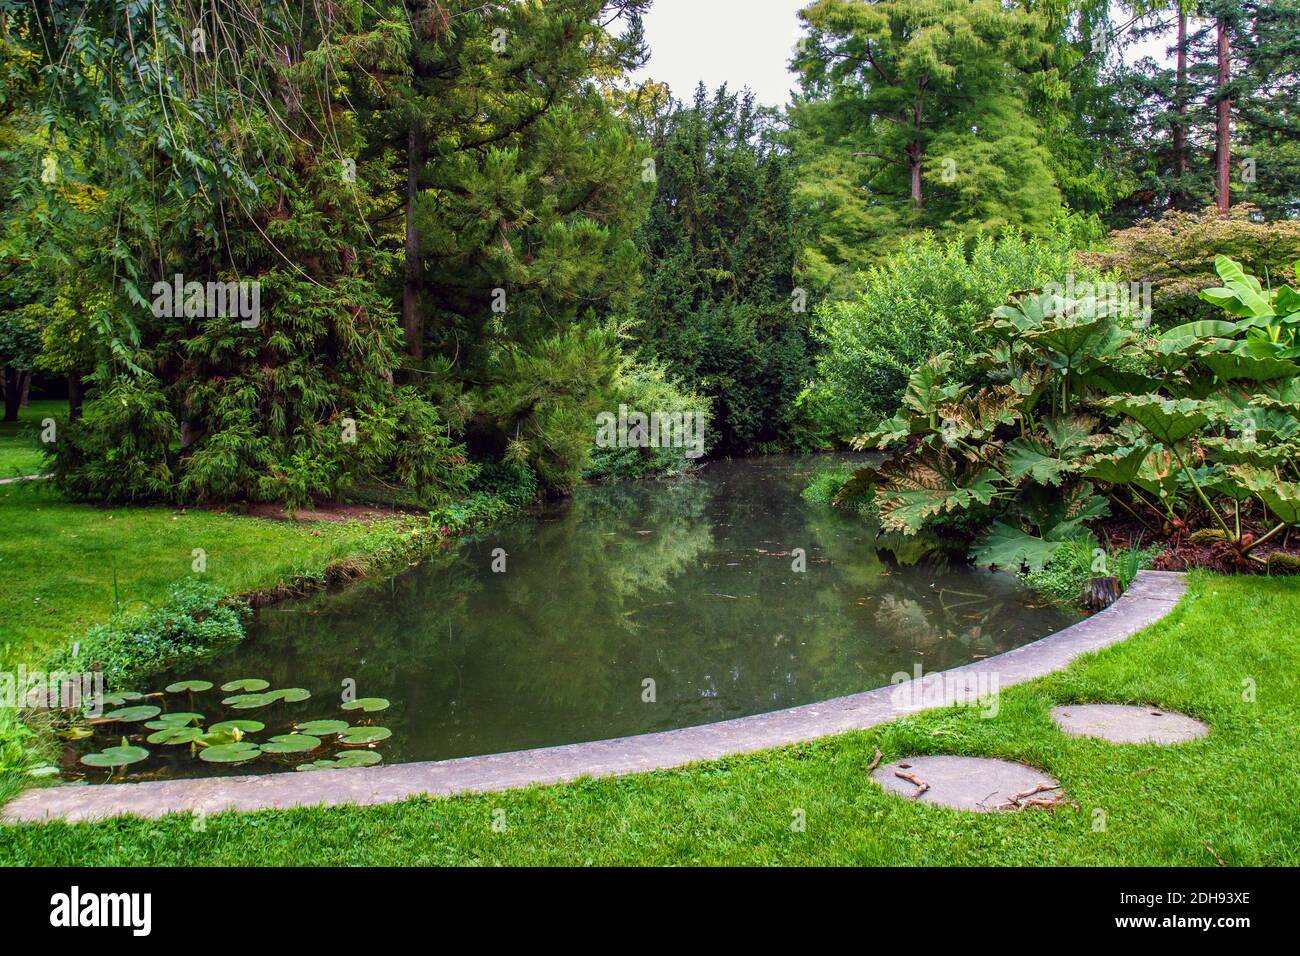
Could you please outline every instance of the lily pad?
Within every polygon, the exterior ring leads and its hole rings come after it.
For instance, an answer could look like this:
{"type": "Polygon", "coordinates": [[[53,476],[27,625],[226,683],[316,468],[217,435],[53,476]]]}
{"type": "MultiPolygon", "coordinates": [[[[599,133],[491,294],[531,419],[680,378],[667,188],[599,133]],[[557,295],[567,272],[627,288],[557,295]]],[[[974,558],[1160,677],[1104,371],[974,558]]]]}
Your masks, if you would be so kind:
{"type": "Polygon", "coordinates": [[[325,719],[304,722],[295,725],[295,730],[308,734],[317,736],[337,734],[350,728],[346,721],[325,719]]]}
{"type": "Polygon", "coordinates": [[[247,693],[224,698],[222,704],[238,710],[253,709],[267,706],[275,702],[276,698],[260,693],[247,693]]]}
{"type": "Polygon", "coordinates": [[[321,746],[322,742],[319,738],[302,734],[273,735],[270,741],[260,746],[264,753],[282,754],[303,753],[316,749],[321,746]]]}
{"type": "Polygon", "coordinates": [[[209,747],[199,752],[200,759],[208,762],[225,763],[238,763],[247,761],[255,758],[261,754],[261,748],[255,743],[248,741],[239,742],[209,747]]]}
{"type": "Polygon", "coordinates": [[[204,734],[199,727],[185,726],[175,726],[158,730],[147,737],[147,741],[152,744],[177,745],[192,742],[204,734]]]}
{"type": "Polygon", "coordinates": [[[56,766],[46,765],[32,768],[27,771],[28,776],[35,778],[44,778],[56,776],[60,773],[60,769],[56,766]]]}
{"type": "Polygon", "coordinates": [[[99,701],[105,706],[119,706],[125,703],[142,699],[144,695],[138,692],[130,691],[121,691],[105,695],[99,701]]]}
{"type": "Polygon", "coordinates": [[[93,728],[82,725],[72,725],[58,732],[58,736],[67,740],[75,740],[84,739],[93,736],[94,732],[93,728]]]}
{"type": "Polygon", "coordinates": [[[238,731],[226,730],[210,730],[195,739],[196,744],[206,747],[221,746],[239,742],[238,731]]]}
{"type": "Polygon", "coordinates": [[[152,719],[161,713],[161,709],[154,706],[143,705],[123,708],[106,713],[103,718],[110,721],[137,722],[152,719]]]}
{"type": "Polygon", "coordinates": [[[342,709],[347,711],[358,710],[368,713],[381,711],[389,707],[390,703],[387,699],[374,697],[376,698],[361,698],[342,704],[342,709]]]}
{"type": "Polygon", "coordinates": [[[368,766],[377,764],[382,761],[382,757],[378,752],[370,750],[357,750],[341,754],[334,762],[334,766],[338,768],[344,768],[368,766]]]}
{"type": "Polygon", "coordinates": [[[300,702],[308,699],[312,696],[309,691],[303,688],[289,688],[266,692],[264,696],[290,703],[300,702]]]}
{"type": "Polygon", "coordinates": [[[260,721],[245,719],[234,719],[213,724],[208,729],[210,733],[228,733],[234,730],[238,730],[243,733],[257,733],[265,729],[265,725],[260,721]]]}
{"type": "Polygon", "coordinates": [[[392,736],[392,731],[384,727],[366,727],[352,727],[340,733],[337,742],[346,746],[355,746],[366,745],[386,739],[392,736]]]}
{"type": "Polygon", "coordinates": [[[252,678],[234,680],[221,685],[221,690],[227,692],[238,691],[251,692],[258,692],[267,689],[270,685],[268,681],[262,679],[252,678]]]}
{"type": "Polygon", "coordinates": [[[301,771],[309,771],[329,769],[342,769],[374,765],[380,763],[382,759],[381,755],[375,751],[365,750],[359,750],[342,754],[335,760],[324,759],[298,765],[294,770],[301,771]]]}
{"type": "Polygon", "coordinates": [[[156,718],[147,722],[145,726],[150,729],[158,730],[189,725],[193,723],[200,723],[204,718],[203,714],[191,712],[171,712],[161,714],[156,718]]]}
{"type": "Polygon", "coordinates": [[[185,680],[168,685],[164,690],[168,693],[195,692],[201,692],[209,690],[214,686],[212,682],[203,680],[185,680]]]}
{"type": "Polygon", "coordinates": [[[129,765],[146,759],[149,755],[149,751],[145,748],[123,744],[107,748],[100,752],[88,754],[80,758],[80,762],[86,766],[115,768],[129,765]]]}

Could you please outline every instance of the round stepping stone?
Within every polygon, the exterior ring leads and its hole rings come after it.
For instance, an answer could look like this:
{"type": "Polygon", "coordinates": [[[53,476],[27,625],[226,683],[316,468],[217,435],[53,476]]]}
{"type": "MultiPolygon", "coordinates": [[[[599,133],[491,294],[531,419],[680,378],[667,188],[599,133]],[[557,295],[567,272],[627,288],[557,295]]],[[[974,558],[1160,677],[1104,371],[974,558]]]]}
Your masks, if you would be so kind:
{"type": "Polygon", "coordinates": [[[1207,735],[1210,729],[1206,724],[1185,715],[1163,711],[1156,707],[1109,704],[1088,704],[1084,705],[1064,705],[1053,708],[1050,715],[1067,734],[1097,738],[1119,744],[1146,743],[1175,744],[1198,739],[1207,735]]]}
{"type": "Polygon", "coordinates": [[[1061,800],[1061,790],[1058,782],[1042,771],[1022,764],[998,759],[940,755],[911,757],[879,767],[871,773],[871,779],[885,790],[922,803],[932,803],[975,812],[1021,809],[1028,800],[1061,800]]]}

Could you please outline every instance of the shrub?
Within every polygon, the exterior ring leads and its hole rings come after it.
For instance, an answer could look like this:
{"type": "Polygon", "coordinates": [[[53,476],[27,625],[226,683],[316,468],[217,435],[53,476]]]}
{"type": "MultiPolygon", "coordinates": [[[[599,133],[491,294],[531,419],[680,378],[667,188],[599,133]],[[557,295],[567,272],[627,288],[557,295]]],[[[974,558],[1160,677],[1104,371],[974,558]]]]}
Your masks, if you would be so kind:
{"type": "Polygon", "coordinates": [[[1006,568],[1042,568],[1064,544],[1091,535],[1086,524],[1117,507],[1152,533],[1180,538],[1200,527],[1187,543],[1213,549],[1207,560],[1219,567],[1265,569],[1262,546],[1300,522],[1300,365],[1300,291],[1286,285],[1267,290],[1232,260],[1220,256],[1215,268],[1224,285],[1200,293],[1232,318],[1183,324],[1158,336],[1133,331],[1131,317],[1107,299],[1071,299],[1048,293],[1021,293],[996,310],[982,329],[998,341],[973,361],[988,381],[972,384],[955,377],[951,357],[939,354],[910,377],[900,412],[854,442],[856,447],[887,452],[880,462],[860,468],[845,489],[872,489],[884,530],[911,536],[925,530],[979,530],[971,556],[981,564],[1006,568]]]}
{"type": "Polygon", "coordinates": [[[157,382],[149,376],[117,379],[95,399],[85,404],[81,419],[68,424],[52,450],[54,479],[60,490],[75,500],[96,500],[114,503],[174,498],[173,470],[174,456],[180,441],[180,429],[157,382]]]}
{"type": "MultiPolygon", "coordinates": [[[[691,415],[702,414],[705,428],[701,435],[704,452],[710,448],[708,427],[711,419],[711,403],[708,398],[677,384],[667,376],[665,368],[657,363],[637,363],[628,365],[620,375],[612,394],[608,411],[617,415],[620,404],[645,414],[682,412],[691,415]]],[[[623,479],[662,475],[678,474],[695,468],[698,458],[687,457],[688,448],[662,447],[595,447],[585,477],[592,479],[618,478],[623,479]]]]}
{"type": "MultiPolygon", "coordinates": [[[[910,375],[936,353],[950,353],[957,376],[965,375],[970,357],[989,343],[977,330],[979,323],[1013,291],[1064,281],[1073,268],[1069,239],[1048,240],[1029,238],[1010,230],[998,238],[982,237],[969,246],[959,238],[942,239],[928,233],[882,264],[858,275],[860,286],[852,298],[831,303],[817,310],[813,334],[823,348],[817,360],[818,380],[814,388],[814,404],[854,410],[842,423],[844,437],[868,427],[895,410],[910,375]]],[[[1091,270],[1082,270],[1079,279],[1100,278],[1091,270]]]]}
{"type": "Polygon", "coordinates": [[[108,623],[92,626],[81,640],[77,656],[68,648],[49,663],[48,670],[83,670],[97,667],[103,672],[106,689],[120,689],[145,676],[206,661],[238,644],[244,637],[243,621],[248,611],[247,605],[225,598],[219,588],[190,580],[175,586],[167,602],[140,614],[120,617],[108,623]]]}
{"type": "MultiPolygon", "coordinates": [[[[1068,541],[1051,556],[1042,567],[1020,573],[1022,578],[1034,591],[1053,602],[1065,605],[1079,605],[1084,599],[1088,581],[1099,574],[1094,570],[1097,556],[1095,542],[1084,538],[1068,541]]],[[[1118,578],[1121,589],[1126,589],[1140,569],[1148,567],[1160,551],[1159,547],[1141,547],[1106,548],[1106,570],[1118,578]]]]}
{"type": "Polygon", "coordinates": [[[1222,254],[1241,263],[1247,272],[1264,277],[1271,282],[1284,281],[1289,268],[1300,256],[1300,221],[1264,222],[1255,209],[1247,204],[1233,206],[1229,218],[1222,218],[1213,206],[1200,213],[1172,211],[1155,220],[1145,220],[1132,227],[1111,233],[1108,250],[1079,253],[1080,264],[1116,274],[1126,282],[1150,282],[1154,322],[1159,326],[1215,317],[1215,308],[1200,298],[1199,290],[1219,284],[1215,271],[1215,257],[1222,254]]]}

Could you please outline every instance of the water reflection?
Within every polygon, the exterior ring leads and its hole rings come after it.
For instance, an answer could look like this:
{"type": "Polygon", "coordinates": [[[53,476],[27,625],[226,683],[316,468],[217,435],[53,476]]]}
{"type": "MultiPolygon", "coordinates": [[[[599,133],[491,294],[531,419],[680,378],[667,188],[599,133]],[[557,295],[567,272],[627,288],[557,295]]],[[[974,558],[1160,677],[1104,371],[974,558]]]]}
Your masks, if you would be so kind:
{"type": "MultiPolygon", "coordinates": [[[[568,502],[459,546],[394,579],[264,610],[240,650],[207,668],[209,678],[263,676],[276,687],[308,687],[315,696],[303,709],[307,717],[332,716],[343,679],[355,679],[359,695],[390,698],[383,722],[395,732],[383,748],[387,761],[437,759],[641,733],[745,715],[847,694],[888,683],[894,672],[947,668],[1033,640],[1074,620],[1060,611],[1032,606],[1013,578],[948,564],[913,547],[876,551],[859,520],[804,503],[798,493],[818,463],[810,458],[712,463],[696,480],[587,487],[568,502]],[[506,552],[504,574],[491,570],[497,548],[506,552]],[[794,571],[798,548],[806,555],[806,572],[794,571]]],[[[191,772],[180,761],[169,772],[191,772]]]]}

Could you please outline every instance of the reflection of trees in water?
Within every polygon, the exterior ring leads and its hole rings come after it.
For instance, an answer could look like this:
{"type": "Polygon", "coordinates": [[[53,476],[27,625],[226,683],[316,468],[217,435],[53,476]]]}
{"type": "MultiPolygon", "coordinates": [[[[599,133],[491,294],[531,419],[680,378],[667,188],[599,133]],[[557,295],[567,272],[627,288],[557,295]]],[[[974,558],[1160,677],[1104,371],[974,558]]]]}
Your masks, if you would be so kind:
{"type": "MultiPolygon", "coordinates": [[[[510,523],[424,561],[420,567],[393,579],[264,611],[252,641],[212,671],[213,676],[262,676],[279,686],[307,686],[318,693],[336,691],[343,677],[355,678],[362,694],[390,697],[394,705],[383,721],[397,731],[392,756],[414,759],[615,735],[718,719],[878,686],[921,655],[928,670],[968,660],[971,653],[992,653],[1003,614],[1024,622],[1012,588],[947,567],[909,540],[877,553],[869,530],[857,518],[803,504],[788,471],[748,462],[719,469],[696,481],[593,486],[535,519],[510,523]],[[656,679],[659,704],[641,703],[641,679],[656,679]],[[508,552],[505,574],[490,571],[495,547],[508,552]],[[807,572],[793,572],[791,551],[806,549],[807,572]]],[[[323,716],[335,702],[322,700],[323,716]]]]}

